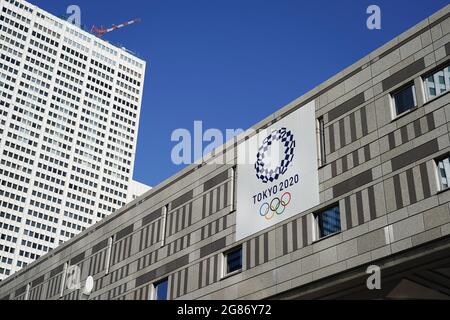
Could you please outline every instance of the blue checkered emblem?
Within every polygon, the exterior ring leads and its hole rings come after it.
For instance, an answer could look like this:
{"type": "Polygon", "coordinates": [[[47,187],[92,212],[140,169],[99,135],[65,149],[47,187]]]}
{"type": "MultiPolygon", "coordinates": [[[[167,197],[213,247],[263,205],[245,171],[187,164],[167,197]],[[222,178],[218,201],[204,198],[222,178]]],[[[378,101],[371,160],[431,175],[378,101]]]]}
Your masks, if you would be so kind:
{"type": "Polygon", "coordinates": [[[294,153],[296,145],[293,134],[285,128],[281,128],[281,129],[273,131],[263,142],[263,144],[259,150],[257,156],[257,160],[255,164],[256,175],[258,179],[265,183],[273,182],[278,180],[280,176],[284,175],[287,171],[294,158],[294,153]],[[271,147],[276,140],[282,143],[284,147],[284,157],[280,157],[282,159],[279,165],[275,170],[266,168],[265,159],[267,159],[269,155],[269,151],[271,147]]]}

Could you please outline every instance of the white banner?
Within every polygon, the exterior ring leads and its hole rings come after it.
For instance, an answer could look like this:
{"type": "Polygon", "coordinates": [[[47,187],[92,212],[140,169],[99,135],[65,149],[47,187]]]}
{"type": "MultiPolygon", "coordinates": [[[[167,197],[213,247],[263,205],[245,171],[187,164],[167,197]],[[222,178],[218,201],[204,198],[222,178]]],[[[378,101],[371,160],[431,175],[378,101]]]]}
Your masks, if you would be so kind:
{"type": "Polygon", "coordinates": [[[237,187],[237,197],[236,201],[237,219],[236,241],[243,239],[320,204],[319,191],[318,168],[318,156],[316,130],[315,103],[311,102],[238,146],[237,187]]]}

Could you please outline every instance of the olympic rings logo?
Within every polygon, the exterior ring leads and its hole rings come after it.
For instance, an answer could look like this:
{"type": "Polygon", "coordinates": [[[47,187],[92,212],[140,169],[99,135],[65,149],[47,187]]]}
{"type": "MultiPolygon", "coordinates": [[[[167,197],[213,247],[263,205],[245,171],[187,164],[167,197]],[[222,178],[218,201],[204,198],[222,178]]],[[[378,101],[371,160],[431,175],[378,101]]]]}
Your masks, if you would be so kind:
{"type": "Polygon", "coordinates": [[[270,203],[264,203],[261,207],[259,212],[262,217],[269,221],[273,219],[276,215],[282,215],[285,211],[287,207],[291,202],[292,198],[291,193],[287,192],[285,192],[282,196],[281,198],[276,197],[270,203]]]}

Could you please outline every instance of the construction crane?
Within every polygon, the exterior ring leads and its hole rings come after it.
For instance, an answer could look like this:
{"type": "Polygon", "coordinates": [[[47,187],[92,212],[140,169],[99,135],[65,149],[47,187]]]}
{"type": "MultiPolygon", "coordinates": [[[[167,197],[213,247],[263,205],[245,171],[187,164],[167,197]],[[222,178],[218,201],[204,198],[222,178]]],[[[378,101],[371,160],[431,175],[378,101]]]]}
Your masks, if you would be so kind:
{"type": "Polygon", "coordinates": [[[105,34],[130,25],[133,24],[140,22],[141,22],[141,19],[138,18],[119,25],[112,25],[112,27],[107,29],[108,28],[101,27],[97,27],[94,25],[91,30],[91,33],[95,34],[96,36],[100,38],[105,35],[105,34]]]}

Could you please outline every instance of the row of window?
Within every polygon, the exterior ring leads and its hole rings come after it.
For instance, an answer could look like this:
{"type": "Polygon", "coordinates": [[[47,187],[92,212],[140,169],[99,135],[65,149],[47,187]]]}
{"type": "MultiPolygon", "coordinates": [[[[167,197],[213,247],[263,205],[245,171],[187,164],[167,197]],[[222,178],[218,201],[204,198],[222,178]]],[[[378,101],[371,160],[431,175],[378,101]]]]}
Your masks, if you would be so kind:
{"type": "MultiPolygon", "coordinates": [[[[27,55],[26,60],[28,62],[29,62],[35,66],[36,66],[44,70],[48,71],[52,73],[54,69],[53,67],[49,65],[27,55]]],[[[27,69],[26,66],[25,69],[27,69]]],[[[61,67],[61,62],[60,65],[61,67]]]]}
{"type": "Polygon", "coordinates": [[[105,73],[102,72],[98,70],[91,67],[89,69],[89,73],[91,73],[104,79],[110,82],[113,82],[113,77],[110,76],[105,73]]]}
{"type": "Polygon", "coordinates": [[[53,223],[57,224],[59,220],[56,217],[39,212],[29,209],[28,211],[28,215],[43,220],[53,223]]]}
{"type": "MultiPolygon", "coordinates": [[[[414,83],[410,83],[391,93],[390,96],[392,116],[393,119],[404,115],[414,110],[418,106],[416,90],[414,83]]],[[[426,101],[430,101],[446,93],[450,90],[450,66],[445,66],[447,67],[437,69],[433,72],[422,77],[422,81],[424,88],[424,92],[426,101]]],[[[318,158],[319,168],[327,164],[325,154],[326,156],[325,130],[323,116],[317,120],[317,137],[319,148],[318,152],[319,160],[318,158]]]]}
{"type": "Polygon", "coordinates": [[[1,234],[0,236],[0,240],[6,241],[8,242],[15,243],[17,242],[17,238],[9,235],[1,234]]]}
{"type": "Polygon", "coordinates": [[[13,261],[11,258],[2,257],[0,260],[1,262],[5,264],[12,265],[13,261]]]}
{"type": "Polygon", "coordinates": [[[81,216],[67,211],[64,211],[64,216],[69,218],[72,219],[85,223],[91,225],[93,223],[92,219],[90,219],[86,217],[81,216]]]}
{"type": "Polygon", "coordinates": [[[92,56],[103,61],[104,62],[109,64],[115,67],[116,66],[116,62],[113,60],[95,51],[92,51],[92,56]]]}
{"type": "Polygon", "coordinates": [[[92,42],[91,41],[91,39],[85,35],[78,31],[74,29],[67,27],[66,28],[66,32],[77,37],[81,40],[86,41],[88,43],[92,42]]]}
{"type": "Polygon", "coordinates": [[[4,54],[2,54],[0,55],[0,59],[1,59],[11,64],[16,66],[20,66],[20,61],[19,61],[8,56],[4,54]]]}
{"type": "MultiPolygon", "coordinates": [[[[60,233],[60,235],[68,239],[70,239],[76,236],[75,234],[64,230],[61,230],[60,233]]],[[[61,239],[59,243],[60,245],[65,242],[62,240],[61,239]]]]}
{"type": "Polygon", "coordinates": [[[0,274],[3,275],[9,276],[11,274],[11,270],[3,268],[0,268],[0,274]]]}
{"type": "Polygon", "coordinates": [[[14,254],[15,250],[14,248],[8,246],[2,245],[0,243],[0,251],[3,252],[7,253],[14,254]]]}
{"type": "Polygon", "coordinates": [[[68,43],[70,45],[75,48],[84,52],[88,54],[89,53],[89,49],[85,46],[77,42],[72,39],[65,37],[64,38],[64,42],[68,43]]]}
{"type": "MultiPolygon", "coordinates": [[[[142,74],[131,69],[121,64],[119,64],[119,70],[121,70],[130,74],[140,79],[142,78],[142,74]]],[[[140,87],[140,82],[139,85],[140,87]]]]}
{"type": "Polygon", "coordinates": [[[3,21],[20,30],[25,34],[27,34],[29,29],[29,28],[17,22],[2,15],[0,17],[0,21],[3,21]]]}
{"type": "Polygon", "coordinates": [[[62,23],[58,21],[53,18],[46,15],[41,12],[37,12],[37,16],[53,26],[58,28],[61,29],[63,28],[63,24],[62,23]]]}
{"type": "Polygon", "coordinates": [[[112,112],[112,117],[122,122],[123,123],[127,124],[134,127],[135,125],[136,127],[136,122],[131,120],[126,117],[120,116],[122,115],[117,114],[114,112],[112,112]]]}
{"type": "Polygon", "coordinates": [[[67,197],[69,199],[71,199],[81,203],[84,205],[95,206],[95,201],[93,200],[91,200],[81,196],[68,192],[67,197]]]}
{"type": "Polygon", "coordinates": [[[48,28],[43,26],[40,24],[35,22],[34,25],[35,28],[39,30],[48,34],[49,35],[58,39],[60,39],[61,35],[58,33],[48,28]]]}
{"type": "Polygon", "coordinates": [[[114,50],[97,41],[94,41],[94,46],[99,48],[107,52],[112,55],[117,56],[117,51],[114,50]]]}
{"type": "MultiPolygon", "coordinates": [[[[242,249],[242,245],[231,250],[226,252],[222,255],[223,267],[222,273],[222,277],[228,277],[239,273],[242,269],[243,263],[242,265],[243,258],[242,249]]],[[[160,280],[152,285],[152,289],[150,293],[150,299],[155,300],[167,300],[169,287],[168,282],[168,278],[160,280]]]]}
{"type": "Polygon", "coordinates": [[[2,229],[16,233],[19,233],[20,228],[13,225],[8,224],[3,222],[0,222],[0,229],[2,229]]]}
{"type": "Polygon", "coordinates": [[[39,259],[40,256],[36,254],[28,252],[24,250],[20,250],[19,255],[19,256],[31,259],[31,260],[35,260],[39,259]]]}
{"type": "Polygon", "coordinates": [[[104,70],[104,71],[108,72],[113,75],[115,74],[115,70],[114,69],[107,66],[95,60],[91,59],[91,64],[99,68],[104,70]]]}
{"type": "Polygon", "coordinates": [[[33,9],[30,7],[16,0],[6,0],[4,1],[13,5],[22,10],[24,10],[29,13],[33,13],[33,9]]]}
{"type": "MultiPolygon", "coordinates": [[[[315,228],[317,236],[316,240],[331,236],[341,231],[341,223],[339,206],[333,206],[317,214],[314,214],[315,220],[315,228]]],[[[243,263],[243,257],[242,246],[239,246],[223,253],[222,258],[222,276],[223,278],[232,276],[242,271],[243,263]]],[[[166,278],[157,282],[152,285],[151,296],[150,298],[154,300],[167,300],[168,296],[168,278],[166,278]]]]}
{"type": "Polygon", "coordinates": [[[3,6],[2,11],[3,12],[21,21],[27,23],[25,24],[30,24],[31,20],[21,15],[16,12],[9,9],[3,6]]]}
{"type": "MultiPolygon", "coordinates": [[[[48,44],[57,48],[59,48],[59,42],[56,41],[49,38],[50,37],[45,36],[42,34],[35,31],[32,31],[32,36],[39,40],[43,41],[48,44]]],[[[50,49],[47,45],[46,47],[43,43],[39,43],[42,45],[47,49],[45,50],[55,55],[56,55],[56,50],[52,49],[50,49]]]]}
{"type": "MultiPolygon", "coordinates": [[[[19,58],[22,58],[22,53],[4,44],[0,44],[0,49],[5,50],[3,51],[16,56],[19,58]]],[[[9,79],[6,80],[11,81],[15,82],[15,79],[13,78],[9,79]]]]}
{"type": "Polygon", "coordinates": [[[21,175],[16,174],[7,170],[1,169],[0,167],[0,175],[2,175],[4,177],[20,181],[21,182],[28,184],[30,181],[31,180],[21,175]]]}
{"type": "Polygon", "coordinates": [[[3,31],[10,35],[11,35],[20,40],[25,41],[26,41],[26,35],[21,32],[19,32],[15,30],[11,29],[5,25],[1,25],[0,23],[0,31],[3,31]]]}
{"type": "Polygon", "coordinates": [[[134,95],[130,94],[129,94],[126,92],[117,88],[116,88],[115,92],[120,95],[124,97],[125,97],[125,98],[138,103],[139,102],[139,98],[134,95]]]}
{"type": "Polygon", "coordinates": [[[78,192],[82,193],[89,196],[96,197],[97,192],[82,187],[77,184],[75,184],[69,183],[69,189],[71,189],[78,192]]]}
{"type": "MultiPolygon", "coordinates": [[[[447,92],[450,88],[450,66],[446,66],[448,67],[443,68],[424,78],[424,85],[427,102],[447,92]]],[[[392,94],[392,101],[393,105],[394,117],[399,116],[417,107],[417,103],[416,90],[414,84],[410,84],[397,91],[392,94]]]]}
{"type": "Polygon", "coordinates": [[[0,218],[8,220],[15,222],[21,223],[22,219],[22,218],[11,213],[7,213],[2,211],[0,211],[0,218]]]}
{"type": "Polygon", "coordinates": [[[76,230],[80,232],[84,231],[86,228],[81,226],[74,223],[73,223],[63,220],[62,224],[63,226],[71,229],[76,230]]]}
{"type": "Polygon", "coordinates": [[[95,170],[98,171],[100,170],[100,166],[96,164],[90,162],[85,159],[81,159],[77,157],[74,157],[74,163],[79,163],[77,164],[83,165],[87,167],[95,170]]]}
{"type": "Polygon", "coordinates": [[[28,54],[29,53],[41,59],[43,59],[48,63],[51,65],[54,65],[56,61],[54,58],[39,51],[31,48],[29,46],[28,50],[28,54]]]}
{"type": "Polygon", "coordinates": [[[1,39],[3,43],[7,43],[18,48],[19,49],[23,50],[25,46],[25,45],[4,35],[2,33],[0,36],[0,41],[1,39]]]}
{"type": "Polygon", "coordinates": [[[117,172],[111,170],[105,169],[104,168],[103,172],[108,175],[120,180],[127,182],[129,181],[129,179],[128,177],[121,174],[117,172]]]}
{"type": "Polygon", "coordinates": [[[132,59],[129,57],[122,54],[121,55],[121,59],[127,62],[140,69],[143,69],[143,64],[136,61],[137,60],[132,59]]]}
{"type": "Polygon", "coordinates": [[[52,207],[54,206],[47,205],[44,203],[39,202],[34,200],[31,200],[30,203],[30,205],[48,212],[50,212],[58,214],[60,213],[60,209],[58,208],[52,207]]]}
{"type": "Polygon", "coordinates": [[[8,181],[2,180],[1,179],[1,183],[0,183],[3,188],[8,188],[13,190],[16,192],[20,192],[25,194],[28,192],[28,188],[23,186],[24,185],[19,185],[8,181]]]}
{"type": "Polygon", "coordinates": [[[130,173],[130,169],[119,165],[114,163],[107,160],[105,160],[105,166],[107,166],[113,169],[126,173],[130,173]]]}
{"type": "Polygon", "coordinates": [[[56,233],[56,228],[49,226],[45,224],[41,223],[31,220],[26,219],[26,225],[29,226],[43,230],[49,232],[56,233]]]}
{"type": "MultiPolygon", "coordinates": [[[[51,249],[50,248],[44,245],[32,242],[33,241],[22,240],[21,243],[22,246],[25,247],[27,247],[36,250],[47,252],[51,249]]],[[[24,256],[26,257],[26,253],[28,253],[27,251],[24,256]]]]}
{"type": "MultiPolygon", "coordinates": [[[[116,81],[117,85],[131,92],[135,95],[139,95],[140,94],[140,90],[136,89],[133,87],[119,80],[116,81]]],[[[128,99],[130,99],[135,101],[138,102],[139,100],[138,98],[134,98],[134,96],[127,94],[120,90],[120,91],[116,89],[116,92],[125,96],[126,97],[133,97],[128,99]]]]}
{"type": "Polygon", "coordinates": [[[31,72],[36,75],[41,77],[49,81],[53,80],[51,75],[40,70],[36,68],[32,67],[27,64],[25,64],[24,67],[24,69],[31,72]]]}
{"type": "Polygon", "coordinates": [[[127,101],[120,98],[116,96],[114,97],[114,101],[119,103],[120,104],[136,111],[138,110],[138,106],[127,101]]]}
{"type": "MultiPolygon", "coordinates": [[[[119,139],[117,139],[113,137],[109,136],[108,139],[110,141],[119,145],[131,150],[133,149],[133,145],[130,144],[123,141],[119,139]]],[[[102,144],[103,146],[103,143],[102,144]]]]}
{"type": "Polygon", "coordinates": [[[56,239],[49,236],[32,231],[24,229],[24,235],[30,237],[47,242],[54,243],[56,239]]]}

